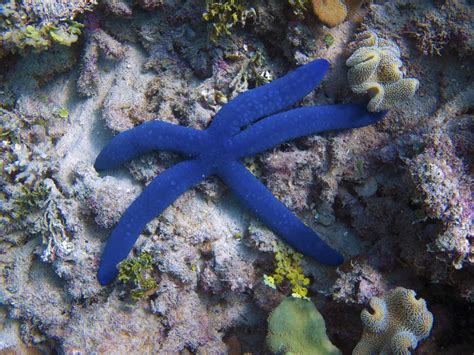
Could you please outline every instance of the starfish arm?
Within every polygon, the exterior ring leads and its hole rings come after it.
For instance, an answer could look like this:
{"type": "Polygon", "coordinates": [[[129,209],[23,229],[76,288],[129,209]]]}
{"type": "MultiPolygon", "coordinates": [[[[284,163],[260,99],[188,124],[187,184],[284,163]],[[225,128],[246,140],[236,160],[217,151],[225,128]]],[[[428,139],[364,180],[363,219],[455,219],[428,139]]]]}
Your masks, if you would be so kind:
{"type": "Polygon", "coordinates": [[[325,59],[317,59],[270,83],[248,91],[239,95],[223,107],[216,115],[210,127],[210,131],[217,135],[233,135],[239,132],[241,128],[259,119],[289,107],[298,102],[308,94],[317,86],[324,76],[328,68],[329,64],[325,59]]]}
{"type": "Polygon", "coordinates": [[[95,163],[95,168],[99,171],[116,167],[134,158],[154,150],[167,150],[183,154],[187,156],[194,156],[199,153],[205,139],[205,132],[157,120],[147,122],[129,130],[123,132],[114,137],[102,150],[98,156],[95,163]]]}
{"type": "Polygon", "coordinates": [[[383,118],[386,112],[373,113],[368,111],[364,106],[349,104],[346,105],[335,105],[303,107],[280,113],[266,118],[256,123],[233,138],[233,144],[235,151],[239,153],[236,158],[241,158],[254,155],[278,145],[286,141],[324,131],[360,127],[376,123],[383,118]]]}
{"type": "Polygon", "coordinates": [[[322,263],[330,265],[340,265],[343,261],[343,257],[337,252],[324,243],[314,231],[302,223],[286,206],[273,196],[271,192],[259,181],[242,165],[238,161],[233,161],[221,167],[218,171],[218,175],[249,210],[254,214],[274,232],[296,250],[322,263]]]}
{"type": "Polygon", "coordinates": [[[116,277],[118,273],[117,264],[126,258],[144,228],[148,222],[157,216],[178,198],[184,192],[208,176],[209,168],[197,160],[189,160],[177,164],[163,172],[152,181],[144,190],[136,200],[132,203],[124,213],[122,217],[110,236],[103,252],[98,273],[98,280],[103,285],[111,283],[116,277]]]}

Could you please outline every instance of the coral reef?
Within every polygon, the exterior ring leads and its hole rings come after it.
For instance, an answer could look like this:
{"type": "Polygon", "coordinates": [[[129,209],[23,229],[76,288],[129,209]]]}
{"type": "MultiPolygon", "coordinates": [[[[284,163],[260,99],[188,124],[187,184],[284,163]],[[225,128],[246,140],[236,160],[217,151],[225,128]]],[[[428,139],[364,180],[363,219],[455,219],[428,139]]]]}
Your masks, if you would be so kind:
{"type": "Polygon", "coordinates": [[[358,35],[355,45],[356,49],[346,62],[346,65],[350,68],[348,72],[348,79],[351,89],[356,93],[360,94],[369,93],[372,97],[367,107],[369,111],[376,112],[387,110],[413,97],[419,86],[419,80],[412,78],[404,78],[401,70],[400,51],[397,45],[391,41],[380,38],[375,32],[368,31],[358,35]]]}
{"type": "Polygon", "coordinates": [[[50,48],[55,43],[68,46],[77,41],[83,27],[81,23],[74,21],[75,16],[86,11],[90,11],[98,3],[94,0],[84,0],[72,2],[67,2],[56,0],[46,2],[33,0],[23,1],[10,0],[0,6],[0,57],[10,52],[18,52],[25,54],[30,49],[37,51],[45,50],[50,48]]]}
{"type": "Polygon", "coordinates": [[[413,290],[398,287],[388,292],[383,299],[375,297],[371,299],[370,303],[371,311],[363,310],[361,314],[361,319],[364,325],[364,332],[361,340],[354,349],[353,354],[381,353],[408,354],[410,349],[415,349],[418,345],[418,343],[429,336],[433,322],[433,314],[428,311],[425,300],[415,298],[416,294],[413,290]]]}
{"type": "MultiPolygon", "coordinates": [[[[112,229],[128,206],[155,177],[184,158],[168,152],[151,152],[103,175],[93,169],[94,158],[114,135],[153,119],[205,131],[220,108],[240,94],[282,76],[316,58],[327,58],[332,64],[325,80],[303,100],[300,106],[346,104],[359,100],[348,87],[345,60],[352,54],[350,42],[356,31],[374,31],[380,39],[393,39],[401,53],[403,75],[423,81],[415,96],[391,110],[379,124],[353,130],[340,130],[299,138],[243,160],[242,165],[263,182],[283,204],[343,255],[346,261],[336,269],[298,256],[299,265],[290,262],[292,279],[310,279],[304,287],[325,319],[327,336],[345,354],[351,354],[363,331],[359,313],[372,297],[382,297],[394,284],[417,290],[425,299],[435,319],[431,334],[413,352],[431,354],[465,354],[473,352],[472,318],[473,282],[471,174],[474,154],[472,118],[474,93],[472,57],[472,8],[467,1],[417,1],[403,0],[367,2],[356,18],[329,29],[313,16],[310,1],[294,0],[241,1],[251,12],[245,26],[237,23],[215,43],[209,40],[215,20],[204,22],[205,2],[146,0],[101,1],[89,11],[76,7],[89,1],[15,1],[38,29],[50,13],[54,23],[68,27],[69,18],[59,18],[62,5],[66,15],[76,6],[75,21],[84,25],[76,45],[64,46],[51,39],[51,47],[38,53],[31,46],[0,51],[23,54],[2,56],[0,79],[1,133],[0,224],[0,352],[87,353],[266,353],[266,321],[270,312],[294,291],[288,278],[272,289],[264,284],[277,268],[274,245],[278,237],[250,214],[217,178],[207,179],[185,193],[143,229],[131,253],[131,260],[144,253],[151,256],[153,266],[141,275],[153,278],[159,286],[137,300],[130,296],[137,284],[117,281],[112,287],[101,287],[96,278],[101,253],[112,229]],[[77,95],[78,77],[89,79],[91,95],[86,98],[77,95]],[[119,48],[118,61],[106,53],[109,47],[119,48]],[[32,3],[37,14],[23,6],[32,3]]],[[[285,264],[294,254],[280,255],[285,264]]]]}
{"type": "Polygon", "coordinates": [[[338,25],[344,21],[359,9],[363,1],[364,0],[312,0],[313,10],[315,14],[321,22],[330,27],[334,27],[338,25]]]}
{"type": "Polygon", "coordinates": [[[283,300],[271,313],[268,319],[268,328],[267,343],[270,350],[274,353],[316,354],[320,355],[333,354],[342,354],[330,341],[326,334],[326,326],[323,318],[311,301],[292,298],[291,297],[283,300]]]}

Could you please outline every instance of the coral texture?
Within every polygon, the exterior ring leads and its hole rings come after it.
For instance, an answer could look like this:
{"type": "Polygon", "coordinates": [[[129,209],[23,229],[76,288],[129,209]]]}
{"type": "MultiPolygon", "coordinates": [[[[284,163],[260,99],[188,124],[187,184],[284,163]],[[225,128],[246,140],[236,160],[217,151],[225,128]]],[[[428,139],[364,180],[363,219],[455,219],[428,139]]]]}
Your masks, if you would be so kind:
{"type": "Polygon", "coordinates": [[[248,157],[291,139],[328,130],[360,127],[375,123],[384,117],[384,113],[372,114],[357,105],[341,105],[305,107],[272,115],[302,99],[323,77],[328,67],[328,61],[316,60],[273,82],[240,95],[222,108],[216,116],[208,130],[200,131],[166,123],[162,121],[152,121],[118,135],[100,152],[95,164],[97,170],[110,169],[150,151],[163,149],[179,152],[193,159],[182,162],[160,174],[127,210],[110,237],[104,252],[98,274],[99,281],[103,284],[111,283],[117,275],[116,265],[128,255],[140,233],[148,222],[159,214],[182,193],[208,176],[216,174],[222,179],[247,207],[282,238],[298,251],[323,263],[336,266],[344,260],[340,254],[325,244],[315,232],[305,225],[279,201],[239,162],[241,158],[248,157]],[[241,128],[251,125],[255,121],[259,122],[241,132],[241,128]],[[326,120],[329,115],[333,120],[326,120]]]}
{"type": "MultiPolygon", "coordinates": [[[[413,202],[420,206],[422,215],[420,217],[425,220],[429,219],[440,226],[439,232],[431,237],[430,243],[426,245],[426,249],[430,252],[437,255],[435,262],[429,261],[428,270],[438,263],[447,263],[449,269],[461,270],[464,264],[472,264],[472,248],[471,244],[472,230],[472,190],[467,177],[463,174],[466,168],[461,160],[456,155],[456,150],[451,139],[437,130],[426,136],[424,151],[419,152],[413,159],[407,161],[408,180],[413,184],[415,193],[412,197],[413,202]]],[[[430,270],[427,275],[435,282],[447,276],[430,270]]],[[[422,265],[421,259],[417,264],[422,265]]]]}
{"type": "Polygon", "coordinates": [[[72,19],[83,12],[92,10],[98,2],[97,0],[77,0],[73,1],[55,0],[22,0],[22,6],[29,15],[33,15],[38,18],[44,21],[54,21],[72,19]]]}
{"type": "Polygon", "coordinates": [[[348,17],[352,15],[362,4],[363,0],[312,0],[313,10],[314,12],[321,22],[330,27],[334,27],[343,22],[348,17]]]}
{"type": "Polygon", "coordinates": [[[125,53],[125,47],[119,42],[101,28],[97,16],[93,14],[85,17],[85,36],[84,53],[82,61],[82,66],[77,83],[77,89],[80,94],[84,96],[93,96],[97,91],[98,71],[99,51],[102,51],[108,58],[121,59],[125,53]]]}
{"type": "Polygon", "coordinates": [[[294,298],[289,297],[285,299],[273,310],[268,319],[268,327],[267,344],[271,351],[275,353],[314,355],[335,355],[341,353],[330,341],[326,334],[326,326],[323,318],[311,301],[294,298]]]}
{"type": "Polygon", "coordinates": [[[362,338],[353,351],[353,355],[371,354],[375,353],[386,354],[410,354],[409,349],[415,349],[418,345],[418,343],[429,336],[433,323],[433,314],[427,310],[426,302],[422,299],[416,299],[416,294],[413,290],[397,287],[387,293],[383,299],[375,297],[371,299],[370,303],[371,311],[363,310],[361,314],[361,319],[364,325],[364,331],[362,338]]]}
{"type": "MultiPolygon", "coordinates": [[[[432,333],[413,353],[436,354],[471,354],[474,342],[471,310],[474,297],[474,262],[472,242],[472,175],[474,160],[473,95],[472,36],[474,18],[469,0],[413,1],[370,1],[357,18],[327,30],[311,11],[311,0],[245,1],[246,7],[255,7],[256,16],[243,27],[238,24],[216,43],[208,41],[214,20],[204,22],[205,0],[117,0],[100,2],[91,13],[78,14],[74,20],[85,24],[78,44],[67,46],[57,44],[40,52],[24,49],[0,59],[0,105],[11,113],[0,113],[0,304],[0,353],[85,353],[234,354],[266,352],[267,317],[293,289],[287,277],[274,289],[263,284],[263,274],[272,276],[277,265],[273,243],[280,239],[242,206],[223,182],[213,176],[186,192],[144,228],[129,256],[132,261],[145,252],[152,256],[153,268],[143,270],[143,277],[155,280],[158,286],[137,301],[130,297],[135,288],[146,289],[134,282],[116,282],[113,287],[101,287],[96,278],[102,251],[115,224],[152,179],[184,158],[172,152],[151,152],[103,175],[94,171],[94,159],[114,135],[153,119],[199,130],[206,129],[221,107],[241,93],[279,77],[315,58],[327,58],[332,66],[322,84],[294,107],[352,102],[355,97],[347,83],[347,42],[359,28],[372,30],[398,43],[407,75],[423,82],[413,98],[393,110],[377,125],[298,138],[241,161],[285,206],[345,257],[346,262],[336,269],[303,257],[300,264],[302,271],[285,274],[301,281],[324,318],[328,337],[345,354],[350,354],[361,337],[360,308],[374,297],[381,297],[395,284],[421,292],[435,318],[432,333]],[[84,59],[86,43],[97,28],[109,34],[126,50],[121,60],[107,59],[96,42],[96,54],[84,59]],[[87,98],[77,96],[76,85],[83,62],[90,62],[97,94],[87,98]],[[295,8],[305,12],[305,21],[294,15],[295,8]],[[154,4],[162,4],[153,11],[142,11],[154,4]]],[[[82,1],[63,1],[71,6],[82,1]]],[[[34,0],[37,5],[54,2],[34,0]]]]}
{"type": "Polygon", "coordinates": [[[401,70],[402,63],[400,59],[400,51],[398,47],[394,42],[380,38],[375,32],[367,31],[359,35],[356,42],[356,49],[346,62],[346,65],[350,68],[348,72],[348,79],[351,89],[356,93],[360,94],[369,93],[372,97],[367,107],[370,112],[377,112],[389,109],[413,97],[419,86],[418,80],[413,78],[403,78],[403,73],[401,70]]]}

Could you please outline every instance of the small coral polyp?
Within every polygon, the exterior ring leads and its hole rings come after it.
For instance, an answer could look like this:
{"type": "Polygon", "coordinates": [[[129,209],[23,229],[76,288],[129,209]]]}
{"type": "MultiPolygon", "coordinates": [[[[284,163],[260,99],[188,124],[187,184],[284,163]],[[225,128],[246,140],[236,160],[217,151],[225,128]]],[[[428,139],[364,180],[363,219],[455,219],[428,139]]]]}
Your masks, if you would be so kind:
{"type": "Polygon", "coordinates": [[[358,94],[363,94],[368,93],[372,97],[367,107],[370,112],[378,112],[390,109],[414,96],[415,93],[419,86],[419,81],[414,78],[405,78],[401,70],[402,64],[400,57],[401,53],[397,45],[393,42],[385,39],[379,38],[375,32],[367,31],[359,35],[356,44],[356,49],[346,62],[346,65],[350,68],[348,72],[348,80],[352,91],[358,94]]]}
{"type": "Polygon", "coordinates": [[[362,338],[353,351],[353,355],[374,354],[410,354],[410,349],[415,349],[419,342],[427,338],[431,330],[433,322],[433,314],[427,309],[426,302],[422,299],[416,299],[416,294],[413,290],[397,287],[387,293],[384,299],[375,297],[371,299],[370,304],[372,311],[363,310],[361,314],[361,319],[364,325],[364,330],[362,338]]]}

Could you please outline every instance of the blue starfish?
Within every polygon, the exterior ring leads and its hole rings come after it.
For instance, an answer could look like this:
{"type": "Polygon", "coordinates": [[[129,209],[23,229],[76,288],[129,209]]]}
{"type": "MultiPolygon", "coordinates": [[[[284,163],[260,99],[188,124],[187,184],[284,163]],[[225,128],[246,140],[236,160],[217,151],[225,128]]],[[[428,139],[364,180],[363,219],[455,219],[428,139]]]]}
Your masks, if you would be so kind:
{"type": "Polygon", "coordinates": [[[167,150],[180,153],[190,159],[181,162],[163,172],[152,181],[128,208],[113,231],[104,250],[98,274],[99,281],[103,286],[113,281],[118,273],[117,264],[126,258],[146,224],[159,215],[183,193],[210,175],[217,175],[250,211],[286,242],[298,251],[324,264],[337,265],[343,262],[343,257],[324,243],[314,231],[303,223],[291,212],[257,179],[239,162],[243,158],[252,156],[289,140],[323,131],[359,127],[373,124],[383,117],[385,113],[370,113],[362,106],[351,104],[302,107],[283,112],[279,112],[290,107],[311,92],[323,78],[329,65],[325,59],[318,59],[305,65],[287,75],[268,84],[243,93],[222,107],[207,130],[197,130],[160,121],[151,121],[119,134],[101,151],[94,165],[98,171],[113,168],[147,152],[155,150],[167,150]]]}

